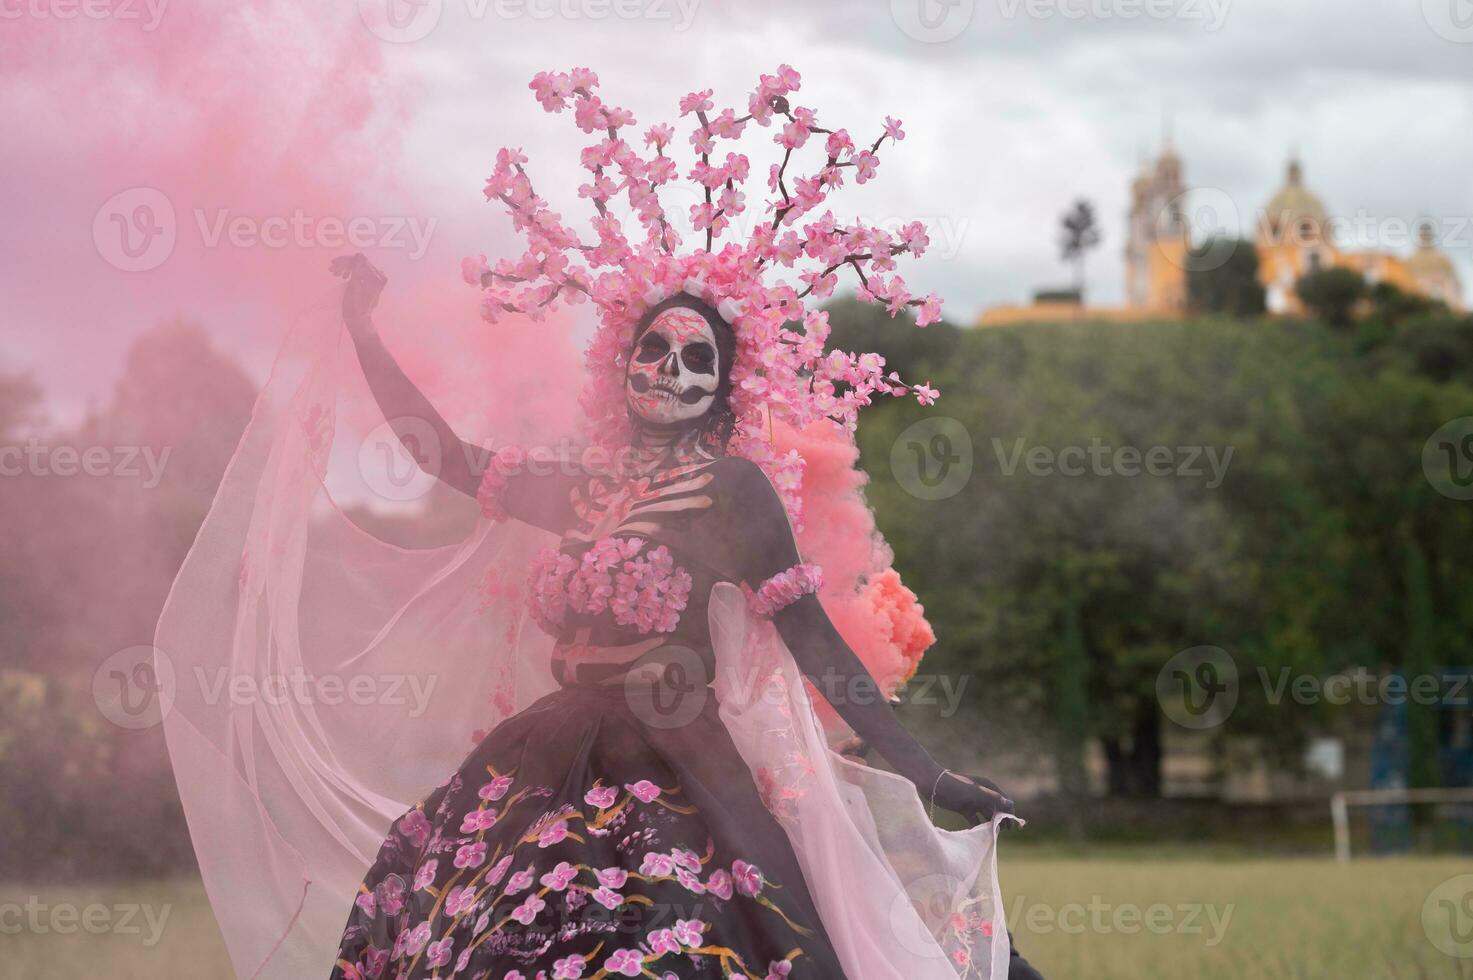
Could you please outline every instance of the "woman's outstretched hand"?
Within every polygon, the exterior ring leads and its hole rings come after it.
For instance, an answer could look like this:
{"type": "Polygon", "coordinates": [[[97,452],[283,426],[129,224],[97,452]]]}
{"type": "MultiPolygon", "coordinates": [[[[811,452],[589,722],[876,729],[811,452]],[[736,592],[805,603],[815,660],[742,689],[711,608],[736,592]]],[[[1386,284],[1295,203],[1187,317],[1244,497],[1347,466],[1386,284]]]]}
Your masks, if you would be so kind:
{"type": "Polygon", "coordinates": [[[973,826],[989,821],[998,813],[1011,814],[1015,812],[1014,804],[995,783],[982,777],[970,776],[946,770],[936,782],[933,800],[935,805],[960,814],[973,826]]]}
{"type": "Polygon", "coordinates": [[[330,265],[331,272],[346,282],[342,298],[342,313],[346,324],[355,337],[361,332],[369,329],[370,317],[387,282],[386,276],[379,270],[361,253],[334,258],[330,265]]]}

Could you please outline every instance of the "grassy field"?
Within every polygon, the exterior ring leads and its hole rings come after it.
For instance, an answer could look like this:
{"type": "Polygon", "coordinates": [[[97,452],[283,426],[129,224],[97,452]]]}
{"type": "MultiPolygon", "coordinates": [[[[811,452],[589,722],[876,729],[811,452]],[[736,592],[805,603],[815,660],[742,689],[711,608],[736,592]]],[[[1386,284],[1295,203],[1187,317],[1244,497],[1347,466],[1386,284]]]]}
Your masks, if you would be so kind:
{"type": "Polygon", "coordinates": [[[1473,862],[1443,858],[1367,859],[1343,868],[1326,859],[1208,860],[1118,853],[1085,858],[1025,853],[1004,859],[1001,874],[1016,945],[1047,977],[1111,980],[1163,977],[1204,980],[1364,980],[1473,978],[1473,959],[1455,959],[1435,949],[1424,931],[1421,912],[1431,890],[1454,875],[1473,872],[1473,862]]]}
{"type": "MultiPolygon", "coordinates": [[[[1014,847],[1002,870],[1010,922],[1020,949],[1052,980],[1137,980],[1141,977],[1213,980],[1300,978],[1351,980],[1473,978],[1473,959],[1454,959],[1436,950],[1423,931],[1421,911],[1429,893],[1448,877],[1473,872],[1473,863],[1444,858],[1370,859],[1343,869],[1319,859],[1250,860],[1152,852],[1111,851],[1076,854],[1014,847]]],[[[197,881],[180,881],[65,889],[0,884],[0,977],[30,980],[91,977],[130,980],[230,978],[231,974],[218,931],[197,881]]]]}

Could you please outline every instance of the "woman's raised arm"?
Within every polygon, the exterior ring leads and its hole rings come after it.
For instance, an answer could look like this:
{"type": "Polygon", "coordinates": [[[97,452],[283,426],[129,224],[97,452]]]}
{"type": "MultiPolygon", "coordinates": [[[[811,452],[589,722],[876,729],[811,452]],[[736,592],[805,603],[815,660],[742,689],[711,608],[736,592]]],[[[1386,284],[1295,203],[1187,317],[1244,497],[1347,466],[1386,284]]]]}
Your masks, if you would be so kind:
{"type": "Polygon", "coordinates": [[[475,498],[486,464],[486,453],[478,447],[462,441],[415,384],[405,374],[381,340],[372,322],[372,313],[388,279],[360,253],[332,260],[331,271],[345,282],[341,311],[368,383],[378,405],[408,453],[424,470],[458,491],[475,498]],[[427,424],[441,451],[427,455],[422,444],[427,424]],[[426,460],[438,457],[438,471],[431,471],[426,460]]]}

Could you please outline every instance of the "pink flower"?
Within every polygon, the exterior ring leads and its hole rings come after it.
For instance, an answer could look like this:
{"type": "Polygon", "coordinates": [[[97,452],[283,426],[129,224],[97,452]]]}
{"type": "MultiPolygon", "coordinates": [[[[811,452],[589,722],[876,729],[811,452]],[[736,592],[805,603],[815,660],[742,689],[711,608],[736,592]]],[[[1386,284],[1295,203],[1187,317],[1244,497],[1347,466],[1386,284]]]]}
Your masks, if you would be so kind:
{"type": "Polygon", "coordinates": [[[431,859],[418,866],[414,881],[414,890],[422,890],[430,885],[433,881],[437,871],[438,859],[431,859]]]}
{"type": "Polygon", "coordinates": [[[854,147],[852,139],[846,130],[838,129],[828,135],[825,148],[828,155],[833,158],[840,158],[845,154],[853,151],[854,147]]]}
{"type": "Polygon", "coordinates": [[[755,592],[748,590],[749,606],[756,615],[767,618],[806,595],[818,592],[822,585],[823,578],[821,566],[813,564],[799,564],[773,576],[761,584],[755,592]]]}
{"type": "Polygon", "coordinates": [[[701,944],[703,930],[707,927],[705,923],[698,919],[682,920],[678,919],[673,930],[675,937],[683,944],[690,947],[695,947],[701,944]]]}
{"type": "Polygon", "coordinates": [[[428,947],[427,960],[427,965],[431,967],[441,967],[447,965],[450,961],[454,942],[453,938],[446,938],[438,942],[430,943],[428,947]]]}
{"type": "Polygon", "coordinates": [[[546,908],[546,901],[535,894],[528,896],[510,915],[524,925],[530,925],[536,918],[539,912],[546,908]]]}
{"type": "Polygon", "coordinates": [[[627,976],[639,976],[643,971],[643,958],[638,950],[617,950],[604,962],[604,969],[612,974],[621,974],[627,976]]]}
{"type": "Polygon", "coordinates": [[[646,144],[661,148],[667,146],[673,138],[674,132],[673,127],[667,124],[654,125],[646,131],[644,138],[646,144]]]}
{"type": "Polygon", "coordinates": [[[886,115],[884,123],[884,131],[887,136],[898,142],[905,138],[901,121],[886,115]]]}
{"type": "Polygon", "coordinates": [[[371,917],[375,914],[377,903],[373,892],[363,891],[355,898],[355,905],[371,917]]]}
{"type": "Polygon", "coordinates": [[[933,292],[925,298],[920,305],[920,311],[917,316],[917,326],[923,327],[940,320],[941,299],[933,292]]]}
{"type": "Polygon", "coordinates": [[[642,780],[634,784],[626,784],[624,788],[641,801],[647,803],[651,802],[660,795],[660,787],[648,780],[642,780]]]}
{"type": "Polygon", "coordinates": [[[467,812],[460,826],[460,832],[468,834],[490,829],[496,823],[498,816],[497,811],[493,808],[486,808],[467,812]]]}
{"type": "Polygon", "coordinates": [[[505,892],[508,895],[513,895],[530,888],[535,879],[533,870],[530,865],[528,868],[514,873],[508,881],[505,892]]]}
{"type": "Polygon", "coordinates": [[[914,392],[919,403],[925,406],[933,405],[939,396],[939,392],[925,384],[919,384],[914,386],[914,392]]]}
{"type": "Polygon", "coordinates": [[[462,275],[467,284],[478,287],[482,285],[482,276],[489,273],[490,269],[485,256],[481,255],[474,257],[466,257],[462,259],[462,275]]]}
{"type": "Polygon", "coordinates": [[[879,162],[878,157],[868,150],[862,150],[855,156],[856,172],[856,181],[861,184],[865,183],[876,175],[879,162]]]}
{"type": "Polygon", "coordinates": [[[733,894],[733,883],[730,875],[725,869],[720,869],[713,872],[707,880],[706,887],[709,893],[723,900],[729,900],[733,894]]]}
{"type": "Polygon", "coordinates": [[[578,873],[577,869],[565,861],[559,863],[553,870],[543,875],[539,880],[542,885],[558,892],[565,890],[578,873]]]}
{"type": "Polygon", "coordinates": [[[496,801],[502,798],[511,787],[511,775],[499,775],[490,783],[483,785],[477,793],[480,799],[496,801]]]}
{"type": "Polygon", "coordinates": [[[418,955],[425,947],[431,937],[431,925],[427,922],[422,922],[410,932],[405,951],[410,956],[418,955]]]}
{"type": "Polygon", "coordinates": [[[452,888],[447,895],[445,906],[445,914],[451,917],[457,916],[473,905],[475,900],[476,890],[474,884],[452,888]]]}
{"type": "Polygon", "coordinates": [[[651,952],[657,956],[667,953],[680,953],[681,946],[672,929],[665,928],[652,931],[647,938],[651,952]]]}
{"type": "Polygon", "coordinates": [[[538,847],[547,848],[567,838],[568,834],[567,826],[565,821],[559,820],[545,827],[538,836],[538,847]]]}
{"type": "Polygon", "coordinates": [[[900,231],[900,236],[907,250],[917,257],[922,256],[929,246],[930,242],[925,225],[918,221],[907,223],[900,231]]]}
{"type": "Polygon", "coordinates": [[[712,90],[708,89],[702,91],[690,93],[680,100],[679,107],[682,116],[699,111],[707,111],[713,108],[714,104],[711,100],[712,90]]]}
{"type": "Polygon", "coordinates": [[[554,964],[553,980],[579,980],[583,975],[586,965],[586,961],[582,955],[573,954],[558,960],[554,964]]]}
{"type": "Polygon", "coordinates": [[[650,852],[645,855],[639,871],[640,874],[648,876],[667,876],[672,874],[675,868],[673,859],[669,855],[650,852]]]}
{"type": "Polygon", "coordinates": [[[606,809],[614,804],[617,795],[615,787],[607,787],[596,784],[594,788],[590,789],[585,795],[584,800],[588,805],[601,809],[606,809]]]}
{"type": "Polygon", "coordinates": [[[421,810],[413,809],[400,819],[398,826],[399,832],[408,838],[412,845],[416,848],[422,848],[427,841],[431,830],[429,822],[421,810]]]}
{"type": "Polygon", "coordinates": [[[623,868],[608,868],[595,870],[595,876],[599,883],[612,889],[618,889],[623,887],[627,880],[629,874],[623,868]]]}
{"type": "Polygon", "coordinates": [[[601,886],[592,892],[593,899],[610,910],[614,910],[624,903],[624,899],[622,895],[605,886],[601,886]]]}
{"type": "Polygon", "coordinates": [[[790,976],[792,966],[791,961],[784,960],[770,962],[764,980],[782,980],[790,976]]]}
{"type": "Polygon", "coordinates": [[[453,863],[456,868],[475,868],[480,866],[485,860],[487,849],[487,842],[482,841],[462,846],[458,849],[453,863]]]}
{"type": "Polygon", "coordinates": [[[761,872],[756,866],[741,860],[733,862],[732,875],[735,887],[738,892],[749,897],[755,897],[761,892],[763,884],[761,872]]]}
{"type": "Polygon", "coordinates": [[[795,119],[786,123],[781,131],[774,140],[786,149],[796,149],[802,147],[806,142],[810,134],[809,128],[795,119]]]}
{"type": "Polygon", "coordinates": [[[398,875],[392,875],[375,889],[375,894],[385,915],[392,917],[397,916],[403,907],[406,889],[402,880],[398,875]]]}

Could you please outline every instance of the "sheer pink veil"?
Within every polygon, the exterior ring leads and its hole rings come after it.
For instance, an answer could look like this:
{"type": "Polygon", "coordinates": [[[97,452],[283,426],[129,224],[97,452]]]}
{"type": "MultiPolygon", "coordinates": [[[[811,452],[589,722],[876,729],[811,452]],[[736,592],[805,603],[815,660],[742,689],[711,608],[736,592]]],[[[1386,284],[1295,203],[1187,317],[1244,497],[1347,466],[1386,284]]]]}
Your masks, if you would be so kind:
{"type": "MultiPolygon", "coordinates": [[[[551,640],[525,616],[524,583],[535,552],[552,538],[526,525],[475,520],[457,544],[419,549],[387,543],[352,522],[328,488],[339,469],[362,473],[371,432],[382,423],[332,303],[326,303],[293,327],[165,607],[156,635],[158,673],[168,684],[163,727],[204,882],[239,977],[325,977],[358,887],[392,821],[453,772],[482,732],[552,691],[551,640]]],[[[790,653],[768,621],[755,618],[735,586],[720,585],[709,604],[721,714],[773,813],[787,832],[846,972],[856,978],[1003,977],[1008,952],[995,866],[997,822],[960,832],[937,830],[909,781],[835,755],[790,653]]]]}
{"type": "Polygon", "coordinates": [[[525,525],[477,521],[458,545],[419,549],[390,545],[352,523],[324,483],[330,467],[359,472],[376,410],[333,304],[325,304],[293,327],[163,611],[156,638],[159,677],[169,680],[163,726],[203,879],[239,976],[325,977],[357,888],[391,822],[453,771],[472,746],[472,732],[488,729],[551,690],[550,639],[526,619],[519,589],[532,555],[549,536],[525,525]]]}

